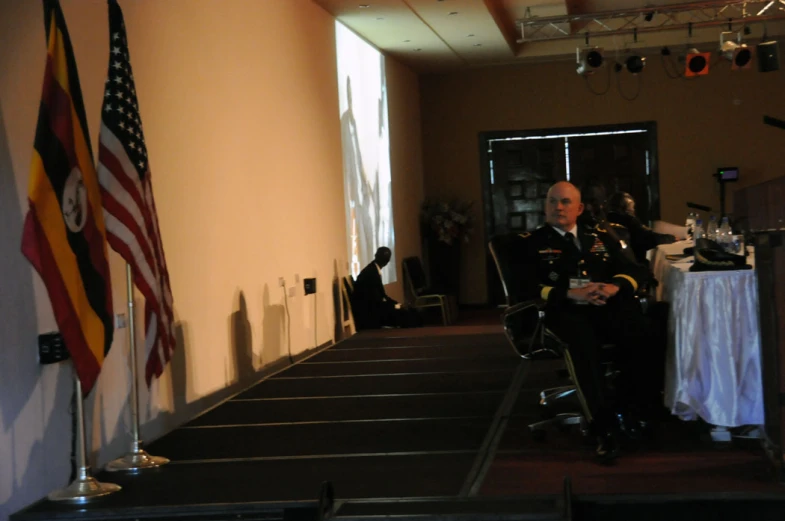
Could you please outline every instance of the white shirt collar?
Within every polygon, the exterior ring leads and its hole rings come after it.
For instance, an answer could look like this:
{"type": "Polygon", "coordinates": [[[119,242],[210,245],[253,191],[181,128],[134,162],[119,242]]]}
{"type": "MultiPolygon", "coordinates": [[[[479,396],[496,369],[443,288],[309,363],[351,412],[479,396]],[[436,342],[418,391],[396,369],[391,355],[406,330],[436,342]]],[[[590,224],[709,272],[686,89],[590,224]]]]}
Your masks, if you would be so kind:
{"type": "MultiPolygon", "coordinates": [[[[569,231],[574,236],[572,237],[577,238],[577,231],[578,227],[576,223],[569,231]]],[[[552,226],[552,228],[556,231],[563,237],[567,232],[558,227],[552,226]]]]}
{"type": "MultiPolygon", "coordinates": [[[[577,232],[578,228],[576,223],[569,232],[571,232],[573,237],[572,240],[578,250],[582,250],[579,238],[577,236],[577,232]]],[[[553,227],[563,238],[567,232],[557,227],[553,227]]]]}
{"type": "Polygon", "coordinates": [[[382,275],[382,270],[380,266],[376,263],[374,261],[374,263],[377,268],[377,270],[380,276],[382,275]]]}

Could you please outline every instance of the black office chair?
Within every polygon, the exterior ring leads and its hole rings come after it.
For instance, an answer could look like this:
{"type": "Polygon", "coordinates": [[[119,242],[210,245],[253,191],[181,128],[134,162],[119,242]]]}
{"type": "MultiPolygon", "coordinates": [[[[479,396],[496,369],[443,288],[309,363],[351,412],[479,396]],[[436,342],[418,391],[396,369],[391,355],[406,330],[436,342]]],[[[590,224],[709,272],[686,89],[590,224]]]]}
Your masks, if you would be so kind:
{"type": "Polygon", "coordinates": [[[446,295],[433,292],[427,287],[426,275],[419,257],[408,257],[402,260],[402,264],[405,282],[404,286],[405,298],[407,305],[413,308],[418,309],[433,307],[439,307],[441,310],[442,319],[445,326],[451,322],[450,308],[448,296],[446,295]]]}
{"type": "MultiPolygon", "coordinates": [[[[507,300],[508,306],[503,313],[502,320],[505,334],[515,351],[523,358],[530,361],[564,359],[568,374],[575,382],[574,371],[564,354],[569,347],[544,325],[545,311],[544,301],[540,299],[521,301],[518,297],[522,279],[528,274],[520,273],[515,258],[523,252],[522,237],[516,234],[495,236],[489,243],[489,249],[497,268],[507,300]]],[[[545,429],[551,426],[580,425],[582,431],[586,431],[588,426],[585,420],[589,413],[585,410],[581,412],[560,413],[528,426],[534,435],[544,435],[545,429]]],[[[544,413],[556,401],[576,394],[577,387],[572,384],[546,389],[540,392],[540,403],[544,413]]]]}

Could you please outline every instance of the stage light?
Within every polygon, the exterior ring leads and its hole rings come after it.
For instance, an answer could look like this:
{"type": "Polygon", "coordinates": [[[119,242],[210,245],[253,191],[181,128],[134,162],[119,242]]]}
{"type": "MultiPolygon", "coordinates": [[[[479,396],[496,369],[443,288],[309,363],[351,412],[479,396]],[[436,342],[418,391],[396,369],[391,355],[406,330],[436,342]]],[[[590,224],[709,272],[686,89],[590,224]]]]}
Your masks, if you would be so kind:
{"type": "Polygon", "coordinates": [[[646,58],[636,55],[628,57],[625,63],[627,69],[630,73],[634,74],[638,74],[644,69],[645,65],[646,58]]]}
{"type": "Polygon", "coordinates": [[[582,49],[578,48],[576,51],[576,71],[579,75],[586,76],[594,73],[594,71],[603,65],[604,59],[601,48],[596,48],[582,49]]]}
{"type": "Polygon", "coordinates": [[[752,61],[753,47],[750,47],[745,44],[740,44],[730,41],[725,41],[720,50],[723,57],[731,62],[732,66],[732,70],[747,69],[751,68],[752,61]]]}
{"type": "Polygon", "coordinates": [[[751,68],[754,47],[750,47],[741,42],[741,32],[738,36],[738,43],[733,41],[723,39],[729,35],[734,34],[730,32],[722,32],[720,35],[720,52],[723,57],[731,62],[733,70],[747,69],[751,68]]]}
{"type": "Polygon", "coordinates": [[[694,77],[708,74],[711,55],[710,51],[702,53],[696,49],[692,48],[687,52],[685,62],[686,62],[685,73],[685,77],[694,77]]]}

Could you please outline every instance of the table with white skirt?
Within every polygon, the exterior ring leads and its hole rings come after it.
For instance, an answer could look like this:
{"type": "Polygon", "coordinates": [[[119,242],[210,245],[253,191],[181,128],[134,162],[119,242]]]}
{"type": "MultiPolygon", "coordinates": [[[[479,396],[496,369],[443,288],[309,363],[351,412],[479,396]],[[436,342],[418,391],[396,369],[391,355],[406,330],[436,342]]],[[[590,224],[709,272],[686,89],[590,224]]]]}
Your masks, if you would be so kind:
{"type": "MultiPolygon", "coordinates": [[[[673,244],[658,246],[654,254],[652,268],[660,283],[657,291],[658,299],[670,302],[665,384],[665,406],[675,415],[684,420],[702,419],[708,423],[721,428],[764,424],[757,280],[755,270],[690,272],[692,257],[671,261],[666,256],[682,254],[685,248],[693,246],[692,241],[681,241],[673,244]]],[[[754,266],[753,254],[749,255],[747,262],[754,266]]]]}

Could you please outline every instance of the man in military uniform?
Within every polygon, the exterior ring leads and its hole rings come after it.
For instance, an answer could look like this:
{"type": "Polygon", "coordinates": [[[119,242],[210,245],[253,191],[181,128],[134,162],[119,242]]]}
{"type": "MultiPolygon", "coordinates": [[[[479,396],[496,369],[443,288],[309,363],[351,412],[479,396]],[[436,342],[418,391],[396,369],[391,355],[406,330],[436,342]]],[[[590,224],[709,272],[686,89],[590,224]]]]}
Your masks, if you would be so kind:
{"type": "Polygon", "coordinates": [[[591,183],[584,186],[581,190],[581,201],[584,205],[584,210],[579,216],[577,221],[579,226],[583,226],[589,228],[592,232],[598,227],[603,228],[603,233],[607,233],[611,238],[619,243],[622,249],[622,253],[630,259],[636,262],[633,251],[630,247],[631,239],[629,230],[622,225],[608,221],[605,211],[606,198],[605,193],[605,189],[599,184],[591,183]]]}
{"type": "Polygon", "coordinates": [[[638,262],[648,266],[647,251],[661,244],[670,244],[678,240],[674,235],[656,233],[637,218],[635,214],[635,202],[631,195],[625,192],[616,192],[608,199],[607,217],[608,221],[615,223],[626,228],[630,236],[631,247],[638,262]]]}
{"type": "Polygon", "coordinates": [[[622,253],[622,246],[601,227],[590,228],[576,224],[584,208],[579,190],[569,182],[558,182],[550,188],[546,201],[546,225],[525,236],[522,255],[522,298],[542,298],[545,302],[545,325],[569,346],[566,353],[567,363],[574,368],[578,395],[589,415],[589,420],[598,438],[597,456],[603,461],[611,461],[617,454],[618,447],[615,436],[618,405],[607,396],[600,350],[603,344],[614,343],[620,348],[614,361],[620,370],[616,393],[635,402],[644,402],[657,394],[661,384],[646,382],[646,365],[658,359],[649,334],[649,325],[635,299],[635,292],[647,275],[647,270],[622,253]]]}

